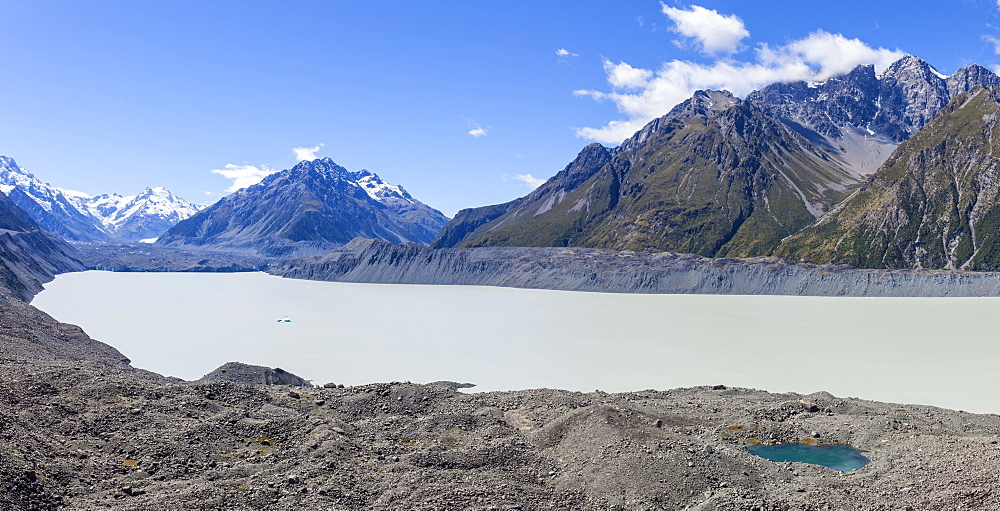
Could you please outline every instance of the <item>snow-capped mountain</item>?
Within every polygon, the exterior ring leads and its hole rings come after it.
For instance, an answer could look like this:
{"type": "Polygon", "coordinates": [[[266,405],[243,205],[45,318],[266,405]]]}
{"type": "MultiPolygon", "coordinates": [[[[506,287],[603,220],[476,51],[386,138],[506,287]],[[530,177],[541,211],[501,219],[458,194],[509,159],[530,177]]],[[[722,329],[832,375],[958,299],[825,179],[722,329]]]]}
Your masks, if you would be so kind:
{"type": "Polygon", "coordinates": [[[133,196],[124,196],[116,194],[105,194],[85,200],[85,204],[90,212],[101,221],[106,230],[115,233],[115,237],[130,240],[156,238],[178,222],[195,214],[200,207],[181,198],[161,187],[147,188],[142,192],[133,196]]]}
{"type": "Polygon", "coordinates": [[[327,158],[317,160],[301,162],[294,167],[271,175],[258,184],[231,194],[188,219],[177,224],[159,238],[158,244],[189,247],[206,247],[273,256],[308,255],[324,253],[359,236],[395,242],[413,242],[426,243],[432,240],[448,219],[438,211],[416,200],[403,187],[389,184],[367,170],[349,171],[327,158]]]}
{"type": "Polygon", "coordinates": [[[105,194],[94,197],[78,192],[58,188],[43,182],[30,173],[20,168],[12,158],[0,155],[0,190],[7,194],[13,202],[23,209],[45,229],[67,239],[78,241],[109,241],[113,240],[132,241],[157,237],[178,222],[189,217],[198,211],[200,207],[183,199],[160,187],[149,188],[136,195],[105,194]]]}

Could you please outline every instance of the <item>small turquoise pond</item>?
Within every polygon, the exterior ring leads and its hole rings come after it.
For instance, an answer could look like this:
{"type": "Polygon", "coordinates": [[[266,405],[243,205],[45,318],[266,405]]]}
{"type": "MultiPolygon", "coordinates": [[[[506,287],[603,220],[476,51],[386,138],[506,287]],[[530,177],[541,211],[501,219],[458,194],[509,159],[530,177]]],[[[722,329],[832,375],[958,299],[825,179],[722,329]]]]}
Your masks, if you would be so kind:
{"type": "Polygon", "coordinates": [[[776,462],[800,462],[819,465],[843,472],[851,471],[862,467],[868,464],[870,460],[863,455],[859,449],[849,445],[823,445],[817,446],[795,443],[775,445],[753,445],[746,447],[751,454],[776,462]]]}

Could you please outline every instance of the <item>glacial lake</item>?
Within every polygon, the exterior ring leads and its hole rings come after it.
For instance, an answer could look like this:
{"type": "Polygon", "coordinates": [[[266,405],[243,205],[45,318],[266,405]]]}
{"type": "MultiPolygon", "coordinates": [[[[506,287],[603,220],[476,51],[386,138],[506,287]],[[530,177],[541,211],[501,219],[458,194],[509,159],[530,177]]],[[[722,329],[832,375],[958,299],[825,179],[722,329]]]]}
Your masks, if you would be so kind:
{"type": "Polygon", "coordinates": [[[857,397],[895,403],[931,405],[982,413],[1000,413],[1000,298],[853,298],[758,296],[612,294],[482,287],[329,283],[279,278],[261,273],[208,274],[186,273],[122,273],[90,271],[57,276],[31,303],[59,320],[80,325],[90,336],[114,346],[132,360],[133,366],[192,381],[230,360],[279,367],[317,383],[334,382],[349,385],[390,381],[427,382],[445,380],[476,383],[474,391],[540,388],[616,392],[718,384],[804,394],[824,390],[841,397],[857,397]],[[276,321],[288,315],[290,323],[276,321]]]}

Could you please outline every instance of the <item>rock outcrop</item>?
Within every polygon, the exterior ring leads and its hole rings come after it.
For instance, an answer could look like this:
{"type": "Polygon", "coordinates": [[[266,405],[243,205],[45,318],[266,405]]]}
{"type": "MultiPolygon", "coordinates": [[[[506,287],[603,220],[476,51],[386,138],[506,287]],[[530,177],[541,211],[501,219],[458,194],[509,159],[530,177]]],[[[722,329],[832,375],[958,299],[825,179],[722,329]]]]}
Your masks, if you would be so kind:
{"type": "Polygon", "coordinates": [[[306,380],[279,368],[272,368],[236,362],[229,362],[202,377],[199,381],[204,382],[229,382],[256,385],[287,385],[300,387],[312,385],[306,380]]]}

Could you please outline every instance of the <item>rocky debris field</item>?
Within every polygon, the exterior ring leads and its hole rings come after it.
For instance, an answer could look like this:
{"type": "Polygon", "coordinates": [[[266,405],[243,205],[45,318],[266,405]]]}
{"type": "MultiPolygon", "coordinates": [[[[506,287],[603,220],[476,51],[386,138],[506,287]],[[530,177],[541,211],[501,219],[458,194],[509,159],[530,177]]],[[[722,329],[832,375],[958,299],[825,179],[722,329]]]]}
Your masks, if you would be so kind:
{"type": "Polygon", "coordinates": [[[180,381],[114,364],[39,358],[4,361],[0,368],[0,509],[409,509],[430,510],[589,509],[653,510],[662,509],[1000,509],[1000,417],[933,408],[839,398],[823,393],[801,396],[719,386],[616,394],[537,390],[479,393],[457,392],[458,384],[393,382],[343,388],[332,383],[319,387],[180,381]],[[744,445],[755,442],[803,442],[849,443],[867,451],[871,464],[849,474],[802,463],[775,463],[748,454],[744,445]]]}
{"type": "Polygon", "coordinates": [[[78,251],[77,256],[87,269],[95,269],[115,271],[161,271],[184,272],[224,272],[263,271],[272,260],[261,257],[209,251],[192,251],[142,243],[94,243],[75,242],[71,245],[78,251]]]}

